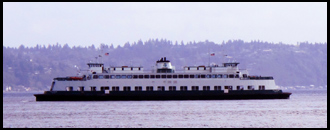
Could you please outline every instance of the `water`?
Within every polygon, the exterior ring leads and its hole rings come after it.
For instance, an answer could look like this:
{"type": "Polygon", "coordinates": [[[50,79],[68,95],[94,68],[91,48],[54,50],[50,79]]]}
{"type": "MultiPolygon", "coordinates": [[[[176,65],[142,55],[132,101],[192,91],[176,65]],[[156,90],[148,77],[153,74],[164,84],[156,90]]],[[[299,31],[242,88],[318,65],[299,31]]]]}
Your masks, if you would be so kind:
{"type": "Polygon", "coordinates": [[[38,127],[55,127],[59,128],[64,127],[98,127],[102,128],[107,127],[183,127],[213,127],[217,128],[222,127],[272,127],[291,127],[295,128],[299,127],[327,127],[327,94],[326,90],[289,90],[292,94],[289,99],[257,100],[217,100],[195,101],[100,101],[94,102],[90,101],[72,102],[36,102],[33,93],[3,93],[3,127],[38,127]]]}

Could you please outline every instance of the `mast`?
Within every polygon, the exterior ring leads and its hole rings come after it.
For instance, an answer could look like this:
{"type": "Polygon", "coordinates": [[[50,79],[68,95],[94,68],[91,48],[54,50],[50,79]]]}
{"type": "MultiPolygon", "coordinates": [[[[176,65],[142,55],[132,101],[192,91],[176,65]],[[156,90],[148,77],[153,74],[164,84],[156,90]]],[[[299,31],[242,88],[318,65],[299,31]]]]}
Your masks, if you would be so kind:
{"type": "Polygon", "coordinates": [[[210,66],[210,54],[211,56],[210,50],[208,45],[208,56],[209,54],[208,58],[209,56],[208,62],[208,66],[210,66]]]}
{"type": "Polygon", "coordinates": [[[102,53],[98,56],[101,57],[101,63],[103,63],[103,56],[101,55],[105,55],[103,53],[104,44],[102,42],[100,46],[101,52],[102,53]]]}

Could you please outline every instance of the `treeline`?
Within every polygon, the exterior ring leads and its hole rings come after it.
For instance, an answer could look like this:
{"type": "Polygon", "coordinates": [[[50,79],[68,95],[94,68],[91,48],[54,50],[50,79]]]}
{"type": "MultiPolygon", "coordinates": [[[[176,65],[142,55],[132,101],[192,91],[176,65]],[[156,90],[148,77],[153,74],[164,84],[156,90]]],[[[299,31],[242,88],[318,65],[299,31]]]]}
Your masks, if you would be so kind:
{"type": "Polygon", "coordinates": [[[277,85],[284,86],[293,86],[298,85],[303,86],[316,85],[325,86],[327,82],[327,43],[310,43],[306,42],[293,45],[278,43],[271,43],[260,41],[254,41],[246,42],[242,40],[231,40],[220,43],[216,43],[207,40],[197,42],[193,41],[185,43],[183,41],[179,42],[174,42],[164,39],[150,39],[146,41],[139,40],[133,43],[125,43],[124,45],[115,47],[112,45],[102,44],[97,47],[93,45],[86,47],[77,46],[69,47],[68,44],[38,45],[34,47],[26,47],[23,45],[17,48],[12,48],[3,46],[3,90],[9,89],[18,91],[33,90],[48,90],[51,82],[54,77],[63,76],[71,76],[76,75],[78,71],[82,72],[87,69],[87,62],[103,61],[106,67],[110,66],[143,66],[145,70],[150,70],[157,60],[163,57],[167,57],[179,72],[185,66],[198,65],[221,64],[222,62],[235,61],[240,62],[239,67],[242,69],[248,69],[251,76],[252,75],[274,76],[277,85]],[[209,55],[214,52],[214,56],[209,55]]]}

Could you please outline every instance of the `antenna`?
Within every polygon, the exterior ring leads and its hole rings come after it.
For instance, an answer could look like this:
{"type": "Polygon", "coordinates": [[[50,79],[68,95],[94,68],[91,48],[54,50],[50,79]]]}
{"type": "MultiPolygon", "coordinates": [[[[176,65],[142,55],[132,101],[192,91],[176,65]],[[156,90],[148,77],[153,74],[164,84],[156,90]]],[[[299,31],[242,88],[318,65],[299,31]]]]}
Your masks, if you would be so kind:
{"type": "Polygon", "coordinates": [[[208,64],[210,67],[210,57],[211,53],[210,55],[210,49],[208,44],[208,64]]]}
{"type": "Polygon", "coordinates": [[[103,56],[101,55],[105,55],[103,53],[104,44],[102,42],[100,46],[101,52],[102,53],[98,56],[101,57],[101,63],[103,63],[103,56]]]}
{"type": "Polygon", "coordinates": [[[94,62],[98,63],[98,59],[97,61],[98,57],[95,57],[96,61],[94,62]]]}

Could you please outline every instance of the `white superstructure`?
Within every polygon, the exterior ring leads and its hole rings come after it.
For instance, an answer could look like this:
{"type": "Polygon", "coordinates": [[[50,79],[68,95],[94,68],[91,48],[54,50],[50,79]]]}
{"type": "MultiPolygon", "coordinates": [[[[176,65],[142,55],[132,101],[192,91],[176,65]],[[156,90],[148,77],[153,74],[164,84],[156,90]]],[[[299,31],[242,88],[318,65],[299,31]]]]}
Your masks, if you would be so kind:
{"type": "Polygon", "coordinates": [[[255,77],[249,76],[246,70],[239,70],[237,62],[229,63],[223,63],[222,65],[204,66],[185,66],[183,72],[179,73],[175,72],[175,68],[171,63],[171,62],[164,57],[157,61],[155,67],[151,72],[144,72],[143,67],[121,66],[105,68],[102,63],[88,63],[89,68],[88,73],[81,77],[73,77],[55,78],[50,91],[98,91],[103,90],[107,93],[111,93],[111,91],[211,91],[224,90],[225,94],[229,90],[240,90],[244,91],[261,90],[277,90],[274,79],[271,77],[255,77]]]}

